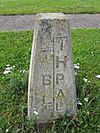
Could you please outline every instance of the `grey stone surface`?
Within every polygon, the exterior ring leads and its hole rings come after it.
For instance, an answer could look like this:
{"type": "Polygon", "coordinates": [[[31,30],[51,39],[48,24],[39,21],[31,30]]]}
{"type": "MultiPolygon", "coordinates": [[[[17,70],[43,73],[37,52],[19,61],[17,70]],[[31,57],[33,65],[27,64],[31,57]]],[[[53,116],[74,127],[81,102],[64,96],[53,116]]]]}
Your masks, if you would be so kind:
{"type": "Polygon", "coordinates": [[[54,118],[55,119],[56,119],[63,115],[67,112],[67,115],[73,115],[75,114],[77,109],[76,94],[74,71],[72,55],[71,40],[71,36],[68,19],[67,19],[65,15],[60,13],[45,13],[47,14],[42,13],[37,15],[37,19],[35,27],[33,43],[32,48],[29,79],[28,96],[28,116],[32,117],[32,116],[36,114],[36,118],[38,123],[45,123],[49,121],[54,118]]]}
{"type": "MultiPolygon", "coordinates": [[[[0,16],[0,31],[9,31],[24,30],[32,30],[34,29],[35,15],[17,15],[13,16],[0,16]]],[[[66,17],[70,18],[69,19],[71,28],[100,28],[100,14],[66,14],[66,17]]]]}

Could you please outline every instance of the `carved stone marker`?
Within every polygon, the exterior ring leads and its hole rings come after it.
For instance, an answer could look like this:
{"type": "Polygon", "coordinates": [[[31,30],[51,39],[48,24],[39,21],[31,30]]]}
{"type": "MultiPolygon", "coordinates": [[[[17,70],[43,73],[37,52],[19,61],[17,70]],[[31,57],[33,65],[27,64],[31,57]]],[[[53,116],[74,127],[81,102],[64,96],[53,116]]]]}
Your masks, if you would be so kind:
{"type": "Polygon", "coordinates": [[[36,119],[38,123],[45,123],[51,120],[52,119],[56,119],[65,114],[66,113],[69,115],[74,115],[76,112],[77,107],[76,96],[75,79],[74,75],[74,71],[72,55],[71,41],[71,37],[68,20],[64,14],[60,13],[41,13],[36,16],[37,19],[35,27],[33,43],[32,50],[31,58],[30,71],[29,78],[28,99],[28,115],[32,117],[35,112],[36,116],[36,119]]]}

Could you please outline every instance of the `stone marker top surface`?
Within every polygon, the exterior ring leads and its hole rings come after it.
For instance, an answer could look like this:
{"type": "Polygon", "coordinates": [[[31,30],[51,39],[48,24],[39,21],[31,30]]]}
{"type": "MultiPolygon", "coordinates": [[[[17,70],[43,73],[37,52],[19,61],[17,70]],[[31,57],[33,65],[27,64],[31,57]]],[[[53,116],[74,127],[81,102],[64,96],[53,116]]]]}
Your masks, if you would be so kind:
{"type": "Polygon", "coordinates": [[[41,19],[39,20],[44,19],[68,19],[65,17],[67,16],[62,13],[40,13],[35,16],[38,17],[38,19],[41,19]]]}

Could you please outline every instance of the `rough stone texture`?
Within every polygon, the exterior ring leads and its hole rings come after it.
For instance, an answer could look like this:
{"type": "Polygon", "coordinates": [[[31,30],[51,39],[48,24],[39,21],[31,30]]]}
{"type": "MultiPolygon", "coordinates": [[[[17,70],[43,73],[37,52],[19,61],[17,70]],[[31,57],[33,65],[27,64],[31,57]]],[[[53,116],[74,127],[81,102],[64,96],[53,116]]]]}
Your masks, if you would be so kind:
{"type": "MultiPolygon", "coordinates": [[[[34,29],[35,15],[17,15],[13,16],[0,16],[0,31],[9,31],[24,30],[32,30],[34,29]]],[[[100,14],[66,14],[66,17],[70,18],[69,19],[71,28],[100,28],[100,14]]]]}
{"type": "Polygon", "coordinates": [[[74,71],[72,55],[71,41],[71,37],[68,20],[64,14],[58,13],[45,13],[47,14],[42,13],[37,15],[37,21],[36,21],[34,37],[32,49],[31,59],[30,70],[29,78],[28,99],[28,115],[31,116],[37,113],[36,118],[38,123],[45,123],[49,121],[54,118],[55,119],[56,119],[63,115],[67,112],[68,115],[74,115],[76,112],[77,107],[76,96],[75,79],[74,75],[74,71]]]}

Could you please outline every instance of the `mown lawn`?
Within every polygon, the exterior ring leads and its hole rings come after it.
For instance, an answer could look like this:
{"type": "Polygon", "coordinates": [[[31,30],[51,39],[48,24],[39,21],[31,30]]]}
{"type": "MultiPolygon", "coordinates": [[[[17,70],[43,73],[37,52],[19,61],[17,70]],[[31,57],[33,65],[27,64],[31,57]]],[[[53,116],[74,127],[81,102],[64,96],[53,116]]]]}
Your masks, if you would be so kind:
{"type": "Polygon", "coordinates": [[[0,15],[15,14],[29,14],[41,12],[55,12],[72,13],[100,13],[100,1],[98,0],[0,0],[0,15]]]}
{"type": "MultiPolygon", "coordinates": [[[[28,77],[28,73],[30,58],[32,42],[32,36],[33,36],[31,31],[21,31],[19,32],[5,32],[0,33],[0,129],[1,133],[7,133],[5,132],[12,133],[30,133],[34,132],[35,133],[36,125],[34,121],[34,119],[30,121],[27,117],[27,91],[28,77]],[[8,69],[9,73],[5,73],[5,68],[7,72],[7,68],[9,68],[10,68],[10,70],[8,69]]],[[[76,30],[72,30],[72,36],[74,59],[74,64],[77,64],[79,67],[79,69],[75,69],[76,73],[77,73],[76,78],[77,91],[78,103],[78,109],[77,116],[76,116],[72,118],[68,118],[64,116],[59,122],[54,122],[48,130],[47,133],[98,133],[100,130],[100,113],[99,106],[100,98],[99,100],[100,94],[99,95],[100,83],[100,79],[95,76],[100,75],[100,62],[99,64],[100,58],[100,29],[82,29],[78,30],[74,29],[76,30]]]]}

